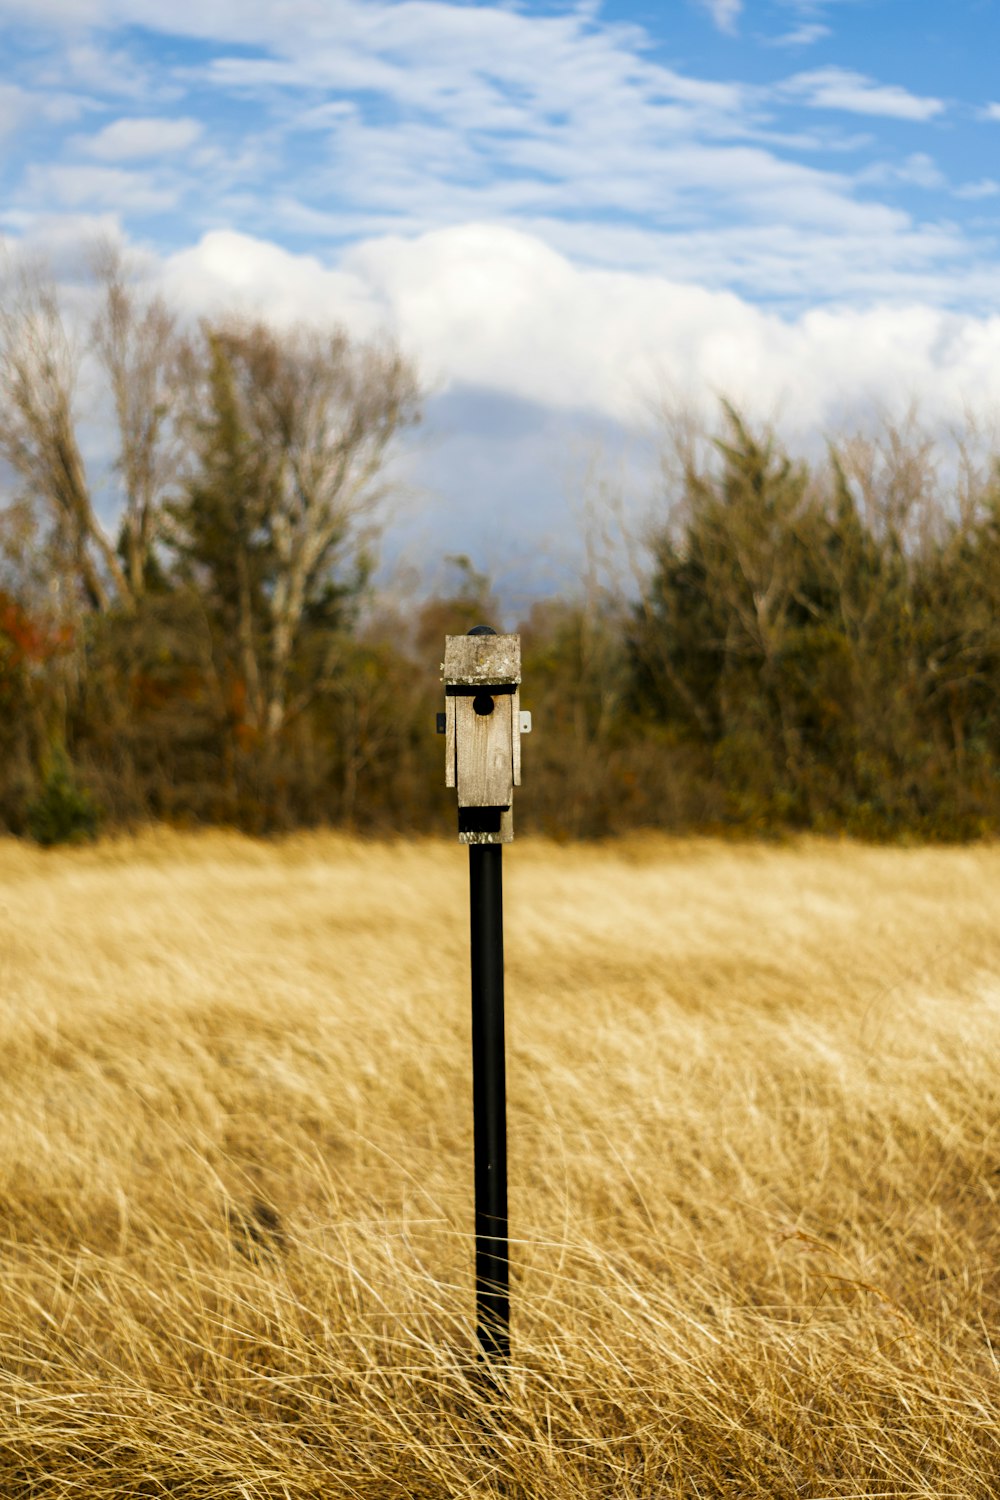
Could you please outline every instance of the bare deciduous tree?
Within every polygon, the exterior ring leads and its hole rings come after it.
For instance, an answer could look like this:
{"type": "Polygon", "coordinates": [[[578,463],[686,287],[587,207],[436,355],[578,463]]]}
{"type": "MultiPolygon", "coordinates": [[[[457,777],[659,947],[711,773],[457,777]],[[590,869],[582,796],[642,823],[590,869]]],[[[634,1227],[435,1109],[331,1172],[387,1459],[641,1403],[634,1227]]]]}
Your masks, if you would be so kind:
{"type": "Polygon", "coordinates": [[[287,349],[275,384],[269,417],[286,463],[271,531],[278,567],[271,607],[273,627],[270,695],[267,710],[267,732],[275,735],[285,718],[288,667],[311,588],[321,579],[331,555],[374,510],[385,489],[383,471],[387,445],[401,425],[413,418],[417,392],[412,371],[397,351],[374,347],[352,348],[343,332],[327,337],[303,334],[287,349]]]}
{"type": "Polygon", "coordinates": [[[188,557],[213,571],[234,573],[219,594],[229,593],[233,643],[238,645],[248,717],[271,746],[288,720],[303,709],[333,669],[332,657],[319,665],[293,698],[289,690],[306,614],[348,559],[362,547],[386,486],[386,450],[399,429],[415,419],[418,393],[414,372],[395,348],[356,344],[344,333],[301,329],[282,335],[260,321],[206,329],[207,360],[202,381],[187,386],[196,396],[189,423],[200,451],[201,473],[193,477],[187,505],[178,511],[188,557]],[[228,558],[208,553],[228,536],[228,558]]]}
{"type": "Polygon", "coordinates": [[[130,591],[112,542],[97,518],[78,440],[74,403],[81,350],[65,326],[55,284],[45,273],[37,269],[18,273],[0,308],[0,452],[23,482],[29,498],[46,506],[64,543],[90,607],[105,612],[116,594],[125,599],[130,591]]]}
{"type": "Polygon", "coordinates": [[[123,492],[122,541],[128,587],[136,599],[144,592],[148,562],[163,525],[163,496],[177,476],[182,452],[173,419],[177,406],[176,358],[178,346],[175,318],[159,295],[142,299],[136,292],[118,248],[108,243],[99,245],[91,261],[103,296],[92,327],[93,346],[107,374],[115,409],[119,448],[116,466],[123,492]]]}
{"type": "Polygon", "coordinates": [[[124,488],[124,563],[97,513],[93,489],[80,448],[75,401],[84,347],[67,325],[54,279],[40,267],[23,269],[12,278],[0,303],[0,452],[20,478],[27,498],[48,512],[89,607],[103,613],[116,605],[131,610],[144,590],[146,564],[158,532],[162,494],[177,462],[168,424],[172,398],[169,376],[174,344],[173,320],[159,298],[140,299],[129,284],[122,260],[115,250],[103,245],[93,258],[102,301],[91,331],[92,346],[109,379],[117,426],[116,466],[124,488]]]}

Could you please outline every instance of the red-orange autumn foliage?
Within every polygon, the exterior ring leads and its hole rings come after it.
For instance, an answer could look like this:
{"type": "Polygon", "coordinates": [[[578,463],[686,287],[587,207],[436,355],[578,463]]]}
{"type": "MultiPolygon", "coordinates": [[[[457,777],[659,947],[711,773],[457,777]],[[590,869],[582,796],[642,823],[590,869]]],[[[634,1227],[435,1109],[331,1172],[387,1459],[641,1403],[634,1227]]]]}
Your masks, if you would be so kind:
{"type": "Polygon", "coordinates": [[[0,658],[8,670],[25,665],[42,665],[72,645],[73,631],[70,625],[56,625],[32,615],[15,599],[0,591],[0,658]]]}

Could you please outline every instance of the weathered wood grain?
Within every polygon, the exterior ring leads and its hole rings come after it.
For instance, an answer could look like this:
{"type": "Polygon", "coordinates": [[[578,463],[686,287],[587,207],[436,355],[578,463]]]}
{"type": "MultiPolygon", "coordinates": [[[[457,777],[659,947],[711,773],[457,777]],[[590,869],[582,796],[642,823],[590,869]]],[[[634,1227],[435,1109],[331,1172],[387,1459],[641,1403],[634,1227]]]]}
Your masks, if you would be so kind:
{"type": "Polygon", "coordinates": [[[512,800],[513,783],[512,706],[514,695],[507,693],[493,696],[493,711],[485,715],[478,714],[474,706],[480,699],[470,696],[454,697],[455,715],[457,786],[459,807],[508,807],[512,800]]]}
{"type": "Polygon", "coordinates": [[[443,679],[446,685],[469,686],[492,684],[520,684],[521,678],[520,637],[516,634],[489,636],[447,636],[443,669],[443,679]]]}
{"type": "Polygon", "coordinates": [[[457,700],[451,696],[446,696],[445,704],[446,722],[446,787],[452,788],[456,786],[456,725],[455,704],[457,700]]]}

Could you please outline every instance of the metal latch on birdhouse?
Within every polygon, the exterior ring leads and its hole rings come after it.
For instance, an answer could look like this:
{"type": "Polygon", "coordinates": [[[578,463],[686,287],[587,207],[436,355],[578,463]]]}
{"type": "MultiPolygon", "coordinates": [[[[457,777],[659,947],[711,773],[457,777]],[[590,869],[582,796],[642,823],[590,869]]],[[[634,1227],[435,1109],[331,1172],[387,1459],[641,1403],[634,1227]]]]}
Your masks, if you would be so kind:
{"type": "Polygon", "coordinates": [[[502,844],[513,840],[513,788],[521,784],[521,735],[531,732],[531,714],[520,710],[520,635],[499,635],[483,626],[465,636],[446,636],[445,658],[442,668],[447,710],[438,717],[438,731],[446,734],[446,785],[457,789],[459,812],[459,838],[462,843],[502,844]]]}

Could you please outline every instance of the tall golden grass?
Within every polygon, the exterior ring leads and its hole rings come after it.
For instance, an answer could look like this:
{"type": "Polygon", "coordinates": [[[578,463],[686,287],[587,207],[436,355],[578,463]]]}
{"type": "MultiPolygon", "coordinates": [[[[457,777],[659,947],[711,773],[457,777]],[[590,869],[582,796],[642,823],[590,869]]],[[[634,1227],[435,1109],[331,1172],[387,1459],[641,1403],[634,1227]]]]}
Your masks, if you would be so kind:
{"type": "Polygon", "coordinates": [[[0,1185],[0,1494],[6,1497],[526,1497],[993,1497],[1000,1491],[1000,848],[888,851],[816,842],[764,848],[661,839],[585,848],[518,842],[505,859],[514,1357],[500,1396],[477,1376],[473,1355],[470,1051],[465,857],[455,843],[368,844],[322,835],[267,846],[231,836],[155,834],[57,854],[0,844],[0,1185]]]}

